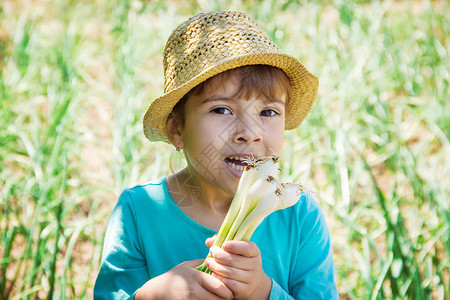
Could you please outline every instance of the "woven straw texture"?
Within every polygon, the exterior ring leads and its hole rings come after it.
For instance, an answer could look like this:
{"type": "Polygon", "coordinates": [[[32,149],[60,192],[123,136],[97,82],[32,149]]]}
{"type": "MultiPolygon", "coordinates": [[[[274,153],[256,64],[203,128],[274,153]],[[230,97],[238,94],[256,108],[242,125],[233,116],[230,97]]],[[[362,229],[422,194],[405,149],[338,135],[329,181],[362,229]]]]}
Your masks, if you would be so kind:
{"type": "Polygon", "coordinates": [[[294,57],[284,54],[257,23],[246,14],[241,12],[219,11],[220,12],[201,13],[180,24],[171,34],[166,43],[163,54],[163,63],[165,80],[164,95],[154,100],[150,105],[144,117],[144,134],[151,141],[160,141],[169,142],[166,135],[166,120],[176,103],[190,90],[207,79],[224,71],[246,65],[262,64],[277,67],[283,70],[290,79],[293,89],[292,97],[286,105],[286,117],[285,126],[287,130],[297,128],[309,113],[316,98],[318,90],[318,78],[311,73],[294,57]]]}

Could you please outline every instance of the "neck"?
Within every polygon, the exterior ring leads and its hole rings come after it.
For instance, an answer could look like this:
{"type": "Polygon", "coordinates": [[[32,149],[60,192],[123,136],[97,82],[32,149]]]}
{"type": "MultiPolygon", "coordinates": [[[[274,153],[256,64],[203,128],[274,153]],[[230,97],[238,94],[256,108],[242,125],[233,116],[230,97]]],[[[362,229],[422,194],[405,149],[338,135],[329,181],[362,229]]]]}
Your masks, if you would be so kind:
{"type": "Polygon", "coordinates": [[[178,195],[178,199],[177,203],[180,207],[190,205],[194,207],[198,207],[202,210],[210,211],[213,214],[221,215],[227,212],[233,198],[233,196],[226,193],[224,191],[213,184],[203,179],[204,178],[195,172],[186,168],[170,176],[172,183],[172,192],[178,195]]]}

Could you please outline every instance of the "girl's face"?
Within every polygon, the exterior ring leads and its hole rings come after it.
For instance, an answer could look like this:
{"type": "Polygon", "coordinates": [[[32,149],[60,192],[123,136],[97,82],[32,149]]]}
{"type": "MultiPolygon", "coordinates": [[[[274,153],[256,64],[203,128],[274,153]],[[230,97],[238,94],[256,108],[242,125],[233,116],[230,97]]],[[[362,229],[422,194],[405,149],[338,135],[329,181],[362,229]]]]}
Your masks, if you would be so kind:
{"type": "Polygon", "coordinates": [[[286,93],[280,93],[276,99],[263,99],[259,96],[252,96],[248,99],[234,97],[239,86],[237,81],[233,76],[221,81],[213,80],[205,86],[203,92],[190,96],[185,105],[185,124],[180,130],[182,144],[187,161],[189,174],[218,188],[233,196],[246,164],[241,159],[262,156],[269,156],[275,154],[280,154],[282,146],[285,126],[285,111],[286,93]]]}

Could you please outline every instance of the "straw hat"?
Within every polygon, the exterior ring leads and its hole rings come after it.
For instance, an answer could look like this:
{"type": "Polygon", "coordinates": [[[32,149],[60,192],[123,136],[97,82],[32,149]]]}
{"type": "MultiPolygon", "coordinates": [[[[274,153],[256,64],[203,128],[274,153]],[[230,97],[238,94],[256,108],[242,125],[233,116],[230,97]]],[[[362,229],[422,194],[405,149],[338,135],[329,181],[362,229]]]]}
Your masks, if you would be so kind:
{"type": "Polygon", "coordinates": [[[253,19],[245,13],[229,11],[201,13],[190,18],[178,26],[171,34],[166,43],[163,54],[163,61],[165,81],[164,95],[157,98],[151,103],[144,117],[144,134],[151,141],[160,141],[169,142],[166,133],[166,120],[176,103],[190,90],[207,79],[224,71],[246,65],[262,64],[277,67],[283,70],[290,80],[293,88],[292,97],[286,105],[286,115],[285,128],[289,130],[298,127],[309,113],[316,98],[318,90],[318,78],[311,73],[295,58],[282,52],[279,48],[253,19]]]}

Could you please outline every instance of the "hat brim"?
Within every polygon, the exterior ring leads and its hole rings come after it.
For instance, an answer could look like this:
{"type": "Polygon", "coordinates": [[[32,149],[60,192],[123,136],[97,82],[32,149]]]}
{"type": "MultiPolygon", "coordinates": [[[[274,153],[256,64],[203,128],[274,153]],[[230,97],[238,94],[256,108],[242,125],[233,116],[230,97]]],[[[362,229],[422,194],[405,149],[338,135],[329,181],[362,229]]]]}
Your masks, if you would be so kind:
{"type": "Polygon", "coordinates": [[[169,115],[173,108],[181,98],[193,88],[204,81],[222,72],[242,66],[259,64],[264,65],[268,65],[282,69],[291,81],[292,89],[292,96],[286,107],[286,113],[285,126],[286,130],[294,129],[300,125],[311,110],[317,96],[319,82],[317,77],[306,69],[300,61],[294,57],[283,53],[258,53],[232,57],[220,61],[213,66],[204,70],[182,85],[155,99],[150,105],[144,116],[143,125],[144,135],[151,141],[163,141],[169,143],[166,133],[166,122],[169,115]]]}

